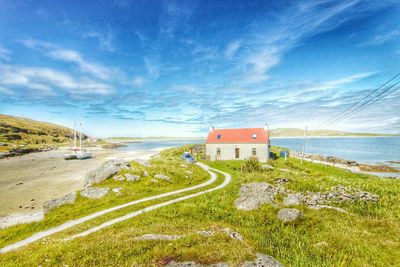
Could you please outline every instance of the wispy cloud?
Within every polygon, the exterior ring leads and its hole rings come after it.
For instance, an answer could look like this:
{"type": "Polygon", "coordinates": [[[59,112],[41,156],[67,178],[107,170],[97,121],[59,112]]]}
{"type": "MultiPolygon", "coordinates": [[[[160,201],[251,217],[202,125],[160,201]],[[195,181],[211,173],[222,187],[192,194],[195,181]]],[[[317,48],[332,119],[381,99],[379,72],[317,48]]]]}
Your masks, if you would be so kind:
{"type": "Polygon", "coordinates": [[[135,77],[132,81],[133,86],[137,87],[141,87],[144,84],[145,80],[143,77],[139,76],[135,77]]]}
{"type": "Polygon", "coordinates": [[[231,60],[232,59],[234,58],[238,51],[241,45],[241,41],[237,40],[228,44],[226,48],[224,53],[226,58],[231,60]]]}
{"type": "Polygon", "coordinates": [[[145,65],[146,69],[150,76],[152,76],[152,78],[156,79],[160,76],[159,67],[159,66],[156,60],[154,59],[150,59],[149,57],[145,57],[143,58],[145,65]]]}
{"type": "Polygon", "coordinates": [[[104,66],[100,64],[91,62],[84,59],[82,55],[78,52],[73,50],[61,48],[58,46],[53,44],[30,39],[21,41],[25,46],[32,49],[36,49],[40,51],[50,58],[74,64],[79,68],[81,72],[89,74],[97,78],[104,80],[111,78],[116,71],[110,68],[104,66]]]}
{"type": "Polygon", "coordinates": [[[103,51],[111,52],[115,52],[116,50],[115,46],[114,45],[114,35],[110,27],[108,27],[108,29],[106,33],[104,33],[104,34],[97,31],[91,31],[83,35],[84,38],[92,38],[97,40],[99,44],[99,49],[103,51]]]}
{"type": "Polygon", "coordinates": [[[11,60],[10,59],[11,51],[10,51],[7,49],[1,46],[0,47],[0,60],[7,61],[11,60]]]}
{"type": "Polygon", "coordinates": [[[368,41],[361,44],[360,46],[376,46],[381,45],[390,41],[392,41],[400,38],[400,30],[394,30],[386,33],[377,35],[372,39],[368,41]]]}
{"type": "Polygon", "coordinates": [[[181,29],[187,29],[189,25],[188,23],[193,13],[193,2],[190,3],[185,1],[180,1],[180,2],[172,0],[173,1],[165,1],[163,11],[160,18],[160,33],[168,38],[173,38],[176,32],[181,29]]]}

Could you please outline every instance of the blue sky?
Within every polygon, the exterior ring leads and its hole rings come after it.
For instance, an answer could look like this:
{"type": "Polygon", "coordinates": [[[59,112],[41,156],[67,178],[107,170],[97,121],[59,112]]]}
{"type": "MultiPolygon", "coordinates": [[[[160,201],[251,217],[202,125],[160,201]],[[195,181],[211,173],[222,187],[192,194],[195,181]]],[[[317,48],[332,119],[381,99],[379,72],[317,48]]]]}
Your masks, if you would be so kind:
{"type": "MultiPolygon", "coordinates": [[[[273,128],[312,125],[325,120],[356,102],[400,71],[400,5],[394,1],[204,1],[130,1],[126,0],[104,1],[18,1],[0,0],[0,113],[22,116],[72,126],[74,119],[82,120],[90,134],[100,136],[205,136],[210,122],[217,127],[261,127],[266,122],[273,128]]],[[[399,91],[350,118],[326,128],[352,131],[400,133],[400,96],[399,91]]]]}

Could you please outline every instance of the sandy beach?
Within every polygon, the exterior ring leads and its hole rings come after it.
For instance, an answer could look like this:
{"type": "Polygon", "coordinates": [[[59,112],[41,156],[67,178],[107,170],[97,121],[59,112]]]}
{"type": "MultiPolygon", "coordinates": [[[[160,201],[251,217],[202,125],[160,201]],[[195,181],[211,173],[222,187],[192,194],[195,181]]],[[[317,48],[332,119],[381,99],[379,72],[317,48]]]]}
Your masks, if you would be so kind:
{"type": "Polygon", "coordinates": [[[156,154],[159,149],[155,149],[144,151],[131,151],[109,150],[98,148],[94,148],[90,150],[94,153],[95,157],[87,160],[75,160],[65,161],[62,156],[67,151],[64,149],[60,149],[53,151],[38,153],[32,153],[21,156],[3,159],[0,159],[0,227],[9,224],[10,221],[21,220],[18,222],[39,220],[43,217],[42,209],[43,203],[48,200],[59,197],[69,193],[83,188],[84,178],[86,173],[108,159],[117,158],[122,158],[128,160],[139,158],[142,159],[147,159],[156,154]]]}

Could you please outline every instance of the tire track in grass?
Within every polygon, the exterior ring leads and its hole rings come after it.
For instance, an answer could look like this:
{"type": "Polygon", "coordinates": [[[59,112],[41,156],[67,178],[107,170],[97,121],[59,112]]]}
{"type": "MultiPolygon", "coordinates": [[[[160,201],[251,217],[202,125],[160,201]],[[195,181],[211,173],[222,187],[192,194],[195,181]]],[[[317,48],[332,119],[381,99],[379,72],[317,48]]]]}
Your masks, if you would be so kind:
{"type": "MultiPolygon", "coordinates": [[[[144,202],[154,200],[181,193],[205,187],[213,183],[217,180],[216,174],[210,171],[210,167],[204,164],[200,163],[195,163],[199,166],[209,173],[210,173],[211,177],[209,180],[201,184],[187,188],[182,189],[145,198],[133,201],[120,205],[97,212],[90,215],[85,216],[81,218],[69,221],[60,225],[56,227],[51,228],[47,230],[39,232],[27,238],[12,244],[6,246],[0,249],[0,253],[5,253],[27,245],[39,240],[77,225],[98,217],[111,212],[118,210],[144,202]]],[[[139,213],[132,216],[132,213],[131,213],[122,217],[130,215],[129,219],[130,218],[149,211],[164,206],[168,205],[184,200],[183,198],[187,199],[199,195],[222,188],[221,185],[225,184],[227,179],[225,179],[224,183],[220,185],[215,188],[203,191],[187,196],[182,197],[155,205],[151,206],[135,212],[133,213],[139,213]],[[156,208],[153,206],[157,206],[156,208]]],[[[119,222],[115,220],[123,218],[119,216],[119,218],[109,221],[99,226],[90,229],[78,235],[74,236],[75,237],[79,236],[86,232],[99,227],[102,226],[99,230],[107,226],[103,226],[103,225],[107,224],[111,225],[110,222],[116,221],[112,224],[119,222]]],[[[231,178],[229,174],[223,173],[226,177],[229,176],[229,183],[231,178]]]]}
{"type": "Polygon", "coordinates": [[[224,172],[214,169],[209,168],[205,169],[213,176],[217,176],[209,170],[211,170],[222,173],[225,177],[224,182],[216,187],[185,196],[157,204],[147,207],[131,213],[125,215],[111,220],[104,223],[98,226],[89,229],[81,233],[77,234],[65,239],[66,240],[72,240],[76,238],[86,236],[90,234],[101,230],[105,228],[115,224],[129,219],[150,211],[166,206],[179,202],[199,196],[209,192],[211,192],[222,188],[229,184],[231,180],[231,176],[224,172]]]}

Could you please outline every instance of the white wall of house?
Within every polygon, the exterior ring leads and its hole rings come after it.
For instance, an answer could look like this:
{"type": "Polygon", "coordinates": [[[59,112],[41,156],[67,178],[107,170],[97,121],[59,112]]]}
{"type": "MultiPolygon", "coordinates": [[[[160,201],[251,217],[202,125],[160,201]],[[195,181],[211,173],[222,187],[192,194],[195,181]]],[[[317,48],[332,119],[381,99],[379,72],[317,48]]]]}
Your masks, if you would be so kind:
{"type": "Polygon", "coordinates": [[[268,144],[256,144],[244,143],[236,144],[206,143],[206,156],[212,161],[219,160],[217,159],[224,160],[236,160],[234,159],[243,160],[248,159],[253,156],[253,150],[254,148],[256,153],[255,157],[257,157],[259,161],[264,162],[268,161],[269,157],[269,148],[268,144]],[[236,158],[236,151],[237,147],[239,150],[239,158],[236,158]],[[217,156],[217,148],[220,152],[220,156],[217,156]]]}

